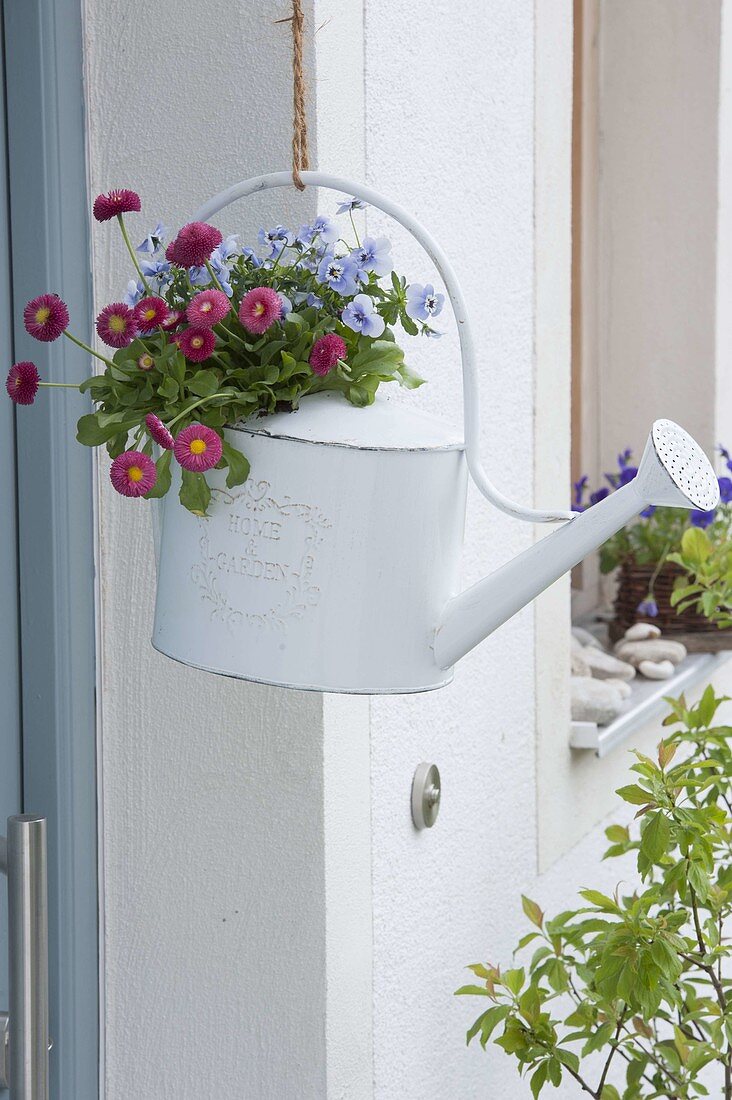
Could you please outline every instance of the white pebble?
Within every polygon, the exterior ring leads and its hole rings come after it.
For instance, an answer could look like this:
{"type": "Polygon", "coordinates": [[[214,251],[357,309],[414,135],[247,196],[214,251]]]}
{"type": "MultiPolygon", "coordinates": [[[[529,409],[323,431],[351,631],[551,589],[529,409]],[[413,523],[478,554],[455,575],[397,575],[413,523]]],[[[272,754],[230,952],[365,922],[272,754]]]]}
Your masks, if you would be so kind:
{"type": "Polygon", "coordinates": [[[655,680],[664,680],[670,678],[674,673],[674,664],[669,660],[664,660],[657,662],[645,660],[640,662],[639,667],[639,671],[645,678],[655,680]]]}
{"type": "Polygon", "coordinates": [[[640,622],[634,624],[625,631],[624,638],[629,641],[637,641],[661,637],[661,631],[659,627],[653,624],[644,622],[640,622]]]}

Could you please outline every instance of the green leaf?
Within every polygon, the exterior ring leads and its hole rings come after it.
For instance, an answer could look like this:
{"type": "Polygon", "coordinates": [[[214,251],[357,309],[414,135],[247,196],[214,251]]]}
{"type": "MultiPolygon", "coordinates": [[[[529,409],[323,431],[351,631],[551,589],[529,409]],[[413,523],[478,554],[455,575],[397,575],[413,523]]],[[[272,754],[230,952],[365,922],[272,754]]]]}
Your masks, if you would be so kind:
{"type": "Polygon", "coordinates": [[[205,516],[210,501],[211,491],[203,474],[183,469],[179,497],[183,506],[196,515],[205,516]]]}
{"type": "Polygon", "coordinates": [[[640,851],[652,865],[658,863],[665,854],[668,848],[670,839],[670,822],[663,812],[659,811],[647,817],[641,836],[640,851]]]}
{"type": "Polygon", "coordinates": [[[212,370],[201,369],[196,372],[193,377],[186,381],[186,387],[189,391],[197,396],[204,397],[209,397],[216,393],[219,386],[219,381],[216,373],[212,370]]]}
{"type": "Polygon", "coordinates": [[[610,898],[600,892],[593,889],[584,889],[580,891],[580,895],[591,904],[607,912],[618,913],[619,909],[618,905],[610,898]]]}
{"type": "Polygon", "coordinates": [[[119,423],[108,423],[103,428],[100,424],[99,416],[104,414],[92,413],[81,417],[77,424],[77,441],[86,446],[94,447],[102,445],[117,435],[120,429],[119,423]]]}
{"type": "Polygon", "coordinates": [[[539,1066],[530,1079],[530,1086],[534,1100],[538,1097],[547,1079],[548,1066],[548,1062],[544,1060],[539,1066]]]}
{"type": "Polygon", "coordinates": [[[232,488],[245,482],[249,476],[250,468],[250,464],[247,458],[236,448],[230,445],[224,439],[223,444],[223,456],[229,468],[226,480],[226,484],[228,488],[232,488]]]}
{"type": "Polygon", "coordinates": [[[179,395],[179,384],[171,375],[166,375],[158,387],[158,394],[167,401],[172,401],[177,399],[179,395]]]}
{"type": "Polygon", "coordinates": [[[147,499],[157,499],[163,497],[169,490],[171,483],[171,466],[172,450],[164,450],[156,462],[157,477],[156,482],[152,489],[145,495],[147,499]]]}
{"type": "Polygon", "coordinates": [[[644,790],[636,784],[630,784],[617,789],[615,793],[617,794],[625,801],[635,805],[644,805],[653,801],[652,795],[648,791],[644,790]]]}
{"type": "Polygon", "coordinates": [[[708,559],[712,551],[712,545],[706,531],[690,525],[683,534],[681,542],[682,555],[694,564],[701,564],[708,559]]]}
{"type": "Polygon", "coordinates": [[[543,913],[538,904],[522,894],[521,898],[523,910],[525,914],[531,922],[539,928],[543,927],[543,913]]]}
{"type": "Polygon", "coordinates": [[[525,972],[523,968],[519,968],[506,971],[503,976],[504,983],[511,993],[518,995],[525,981],[525,972]]]}
{"type": "Polygon", "coordinates": [[[489,996],[491,995],[488,989],[484,986],[470,985],[465,985],[456,990],[455,996],[471,995],[482,996],[489,996]]]}

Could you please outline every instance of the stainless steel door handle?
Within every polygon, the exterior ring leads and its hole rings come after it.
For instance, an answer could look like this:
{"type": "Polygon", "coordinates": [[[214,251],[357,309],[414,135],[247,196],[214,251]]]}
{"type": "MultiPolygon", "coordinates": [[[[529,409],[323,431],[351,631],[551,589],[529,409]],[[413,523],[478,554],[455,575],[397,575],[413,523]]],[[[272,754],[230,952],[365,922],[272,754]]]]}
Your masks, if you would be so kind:
{"type": "Polygon", "coordinates": [[[10,1006],[8,1015],[0,1014],[0,1087],[9,1088],[11,1100],[49,1100],[49,1023],[47,861],[46,818],[27,814],[8,817],[6,838],[0,838],[0,870],[6,874],[8,882],[10,1006]]]}

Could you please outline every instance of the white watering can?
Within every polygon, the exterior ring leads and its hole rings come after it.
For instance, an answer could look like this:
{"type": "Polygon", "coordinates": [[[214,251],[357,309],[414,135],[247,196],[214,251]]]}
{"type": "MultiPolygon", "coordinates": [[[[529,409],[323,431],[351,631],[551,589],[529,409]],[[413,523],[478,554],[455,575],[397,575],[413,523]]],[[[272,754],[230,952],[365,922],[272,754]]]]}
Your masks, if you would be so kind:
{"type": "MultiPolygon", "coordinates": [[[[451,682],[455,662],[650,504],[710,510],[719,502],[718,482],[707,457],[691,437],[670,420],[655,421],[635,479],[582,514],[534,511],[508,500],[488,481],[479,456],[479,412],[474,349],[463,296],[449,261],[427,232],[404,210],[367,187],[318,172],[302,172],[303,182],[356,196],[397,219],[424,246],[444,281],[457,323],[463,365],[464,441],[449,432],[438,420],[378,395],[374,406],[357,410],[337,392],[306,396],[297,412],[278,414],[226,429],[228,441],[245,452],[251,463],[250,481],[232,491],[226,488],[224,471],[208,475],[213,491],[209,518],[196,518],[178,503],[175,488],[163,499],[153,646],[176,660],[220,674],[284,686],[333,692],[402,693],[430,690],[451,682]],[[565,521],[563,526],[469,589],[458,593],[468,472],[481,493],[497,507],[518,518],[536,522],[565,521]]],[[[206,221],[234,200],[268,188],[292,185],[290,173],[281,172],[244,181],[211,199],[194,217],[206,221]]]]}

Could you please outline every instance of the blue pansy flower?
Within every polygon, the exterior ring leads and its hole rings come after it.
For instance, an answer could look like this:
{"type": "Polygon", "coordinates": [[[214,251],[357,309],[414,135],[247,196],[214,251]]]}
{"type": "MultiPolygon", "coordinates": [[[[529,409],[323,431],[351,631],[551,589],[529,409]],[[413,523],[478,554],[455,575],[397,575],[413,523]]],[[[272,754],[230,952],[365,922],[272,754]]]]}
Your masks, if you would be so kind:
{"type": "Polygon", "coordinates": [[[292,301],[287,296],[281,292],[278,292],[279,297],[282,304],[281,309],[281,318],[286,317],[293,309],[292,301]]]}
{"type": "Polygon", "coordinates": [[[602,487],[590,493],[589,502],[590,505],[594,505],[602,501],[609,495],[610,491],[608,487],[602,487]]]}
{"type": "Polygon", "coordinates": [[[146,293],[144,285],[136,280],[133,279],[128,282],[126,292],[123,298],[125,304],[132,308],[137,304],[146,293]]]}
{"type": "Polygon", "coordinates": [[[239,235],[233,234],[225,238],[217,247],[212,255],[217,257],[223,262],[229,261],[239,250],[239,235]]]}
{"type": "Polygon", "coordinates": [[[650,505],[639,513],[642,518],[648,519],[652,517],[656,510],[656,506],[650,505]]]}
{"type": "Polygon", "coordinates": [[[378,337],[383,333],[385,326],[384,320],[376,311],[372,300],[367,294],[357,294],[342,312],[341,317],[343,323],[356,332],[369,337],[378,337]]]}
{"type": "Polygon", "coordinates": [[[340,234],[336,223],[330,218],[324,215],[318,215],[313,222],[311,228],[313,232],[312,241],[313,237],[318,236],[323,243],[330,244],[335,243],[338,239],[340,234]]]}
{"type": "Polygon", "coordinates": [[[444,333],[442,332],[425,326],[422,331],[425,336],[432,339],[439,339],[443,337],[444,333]]]}
{"type": "Polygon", "coordinates": [[[641,615],[648,617],[656,617],[658,614],[658,606],[653,596],[649,594],[637,605],[636,612],[641,615]]]}
{"type": "Polygon", "coordinates": [[[583,475],[579,480],[573,483],[573,500],[572,502],[573,510],[580,511],[584,510],[584,494],[589,480],[587,475],[583,475]]]}
{"type": "Polygon", "coordinates": [[[244,247],[241,251],[242,256],[249,261],[250,265],[256,269],[263,266],[263,261],[250,247],[244,247]]]}
{"type": "Polygon", "coordinates": [[[362,210],[367,208],[369,204],[360,199],[353,197],[353,198],[339,202],[337,208],[337,214],[343,214],[350,213],[356,210],[362,210]]]}
{"type": "Polygon", "coordinates": [[[721,503],[725,504],[732,501],[732,479],[726,476],[718,477],[718,480],[721,503]]]}
{"type": "Polygon", "coordinates": [[[412,284],[407,290],[406,314],[414,320],[425,321],[440,314],[444,303],[444,295],[436,292],[432,284],[412,284]]]}
{"type": "Polygon", "coordinates": [[[168,228],[162,222],[158,222],[154,230],[148,234],[136,249],[137,252],[152,255],[158,252],[168,233],[168,228]]]}
{"type": "Polygon", "coordinates": [[[294,240],[293,234],[285,226],[279,225],[271,229],[267,230],[261,228],[258,232],[258,240],[267,258],[271,259],[280,255],[285,247],[293,244],[294,240]]]}
{"type": "Polygon", "coordinates": [[[620,486],[626,485],[636,477],[637,473],[637,467],[630,465],[626,465],[621,468],[619,482],[620,486]]]}
{"type": "Polygon", "coordinates": [[[359,276],[368,279],[368,273],[373,272],[380,277],[389,274],[393,269],[390,241],[384,237],[376,239],[369,237],[365,237],[361,245],[352,251],[351,255],[357,265],[359,276]]]}
{"type": "Polygon", "coordinates": [[[693,526],[701,528],[707,528],[713,523],[716,515],[716,509],[705,511],[695,509],[690,512],[690,521],[693,526]]]}
{"type": "Polygon", "coordinates": [[[321,308],[323,305],[323,299],[314,293],[311,292],[307,294],[306,299],[305,299],[307,306],[317,308],[321,308]]]}
{"type": "Polygon", "coordinates": [[[329,285],[331,289],[346,297],[353,295],[357,289],[357,270],[355,262],[349,257],[337,257],[326,254],[319,264],[317,274],[319,282],[329,285]]]}
{"type": "Polygon", "coordinates": [[[150,281],[154,282],[159,289],[172,281],[172,276],[171,272],[172,264],[167,261],[141,260],[141,273],[150,281]]]}

